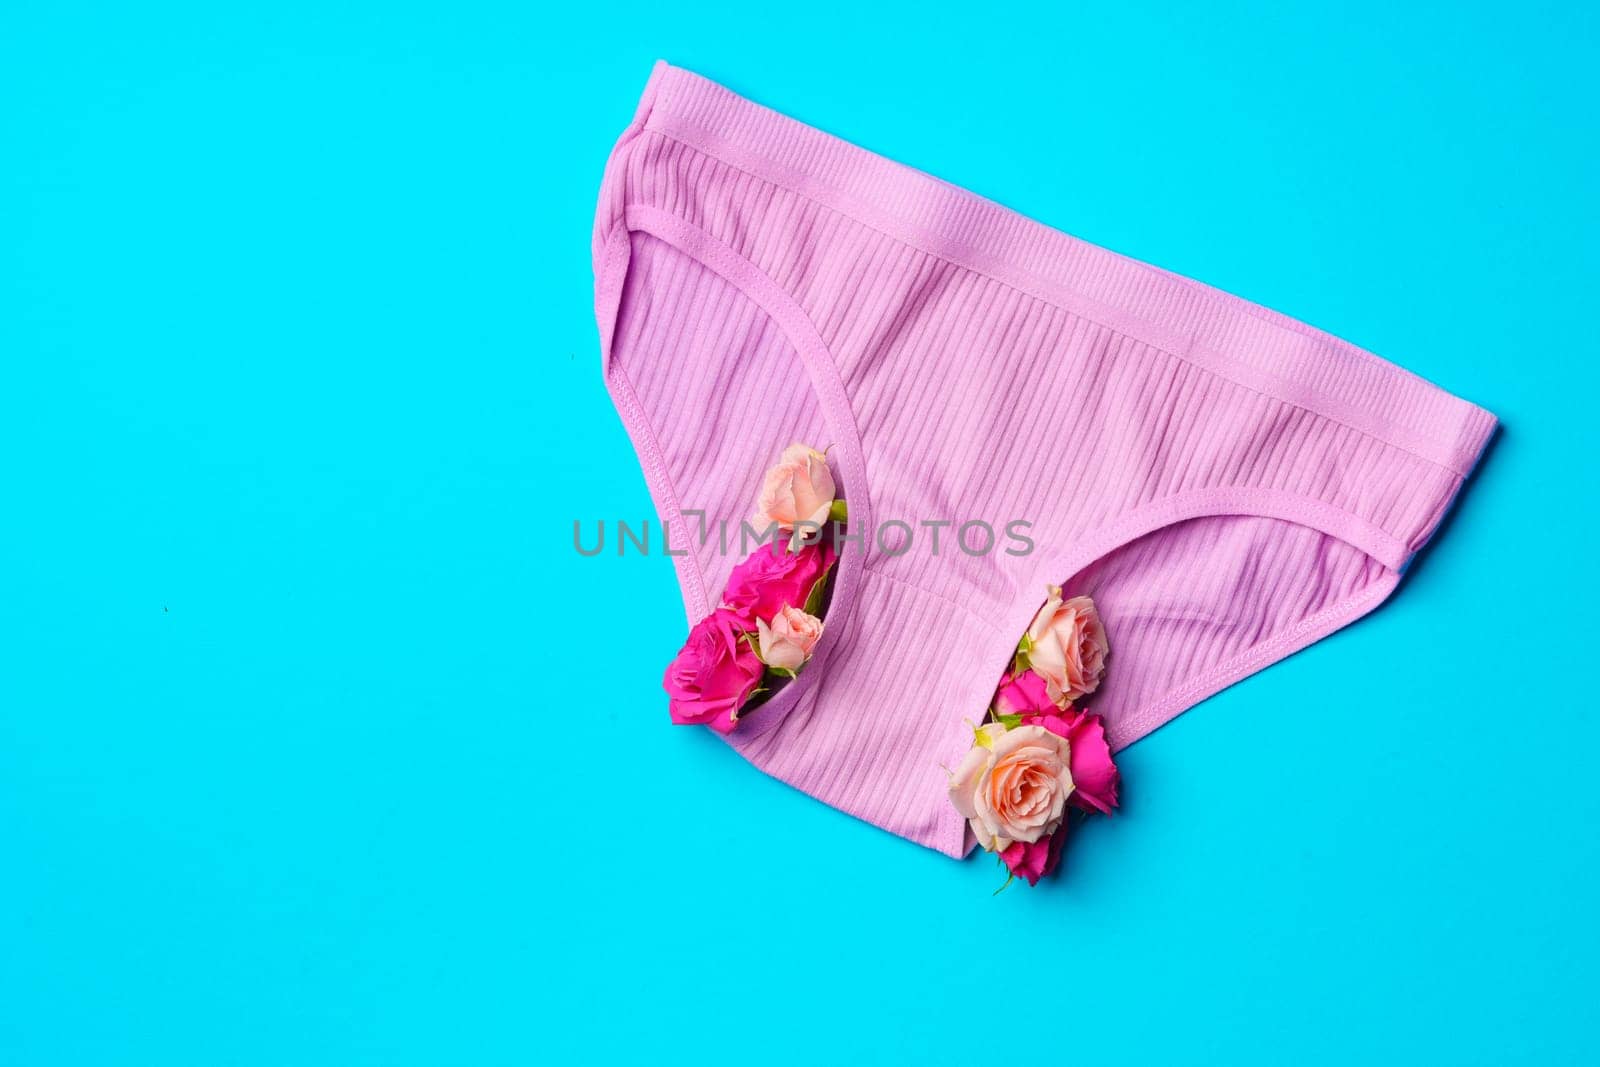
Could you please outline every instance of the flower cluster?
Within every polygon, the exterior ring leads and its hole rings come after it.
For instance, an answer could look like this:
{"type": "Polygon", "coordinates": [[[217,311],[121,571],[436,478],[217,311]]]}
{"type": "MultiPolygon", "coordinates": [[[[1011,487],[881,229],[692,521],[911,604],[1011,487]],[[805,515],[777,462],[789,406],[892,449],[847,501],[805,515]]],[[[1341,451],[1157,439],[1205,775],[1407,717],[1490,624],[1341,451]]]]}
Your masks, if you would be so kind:
{"type": "Polygon", "coordinates": [[[830,523],[843,523],[848,515],[823,453],[800,443],[783,450],[778,463],[766,472],[757,500],[755,522],[785,535],[763,545],[733,569],[717,608],[693,627],[686,642],[666,671],[664,679],[672,721],[679,724],[707,725],[722,734],[731,733],[742,716],[795,676],[810,658],[823,633],[822,611],[836,554],[830,523]]]}
{"type": "Polygon", "coordinates": [[[994,695],[985,722],[975,728],[974,746],[951,773],[949,799],[967,820],[979,844],[996,854],[1014,877],[1021,875],[1031,886],[1058,866],[1071,811],[1110,814],[1118,803],[1119,775],[1111,754],[1102,717],[1074,707],[1074,702],[1095,692],[1101,681],[1108,652],[1105,630],[1093,602],[1086,596],[1064,599],[1060,587],[1050,587],[1048,600],[1033,619],[994,695]]]}

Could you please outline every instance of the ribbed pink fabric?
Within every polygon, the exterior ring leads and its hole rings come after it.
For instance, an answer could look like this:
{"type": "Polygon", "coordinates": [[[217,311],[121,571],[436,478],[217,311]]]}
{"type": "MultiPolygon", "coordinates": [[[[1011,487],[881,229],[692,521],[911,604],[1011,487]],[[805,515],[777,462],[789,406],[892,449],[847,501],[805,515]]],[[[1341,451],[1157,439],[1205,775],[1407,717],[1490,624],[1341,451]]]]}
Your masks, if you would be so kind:
{"type": "Polygon", "coordinates": [[[821,647],[799,679],[743,721],[730,740],[753,764],[850,814],[957,857],[972,845],[945,789],[1019,637],[1052,583],[1096,598],[1113,646],[1105,683],[1088,704],[1107,717],[1114,745],[1124,747],[1207,696],[1372,610],[1395,586],[1406,561],[1434,530],[1495,427],[1492,415],[1351,345],[1258,306],[1088,244],[756,105],[694,74],[658,63],[636,117],[614,150],[602,187],[594,241],[605,378],[634,443],[661,517],[693,551],[675,561],[690,621],[710,612],[739,553],[720,546],[715,523],[747,519],[763,471],[792,440],[827,446],[855,531],[885,531],[868,543],[845,544],[821,647]],[[1012,520],[1030,521],[1031,554],[961,552],[948,526],[934,555],[926,522],[986,522],[998,533],[1012,520]],[[712,530],[703,544],[685,531],[712,530]]]}

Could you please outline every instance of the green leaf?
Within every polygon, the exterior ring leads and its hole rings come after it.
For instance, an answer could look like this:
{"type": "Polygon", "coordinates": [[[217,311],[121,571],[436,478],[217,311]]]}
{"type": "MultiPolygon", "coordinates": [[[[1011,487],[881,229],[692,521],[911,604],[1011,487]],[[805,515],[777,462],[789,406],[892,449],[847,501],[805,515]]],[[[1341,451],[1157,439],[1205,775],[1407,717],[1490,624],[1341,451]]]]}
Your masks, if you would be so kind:
{"type": "Polygon", "coordinates": [[[824,595],[832,567],[822,573],[810,589],[802,610],[806,613],[813,616],[820,616],[824,595]]]}
{"type": "Polygon", "coordinates": [[[1019,714],[1000,714],[994,716],[996,720],[1006,727],[1008,730],[1017,728],[1022,724],[1022,716],[1019,714]]]}
{"type": "Polygon", "coordinates": [[[830,509],[830,518],[834,521],[841,523],[845,523],[848,518],[848,508],[845,500],[841,498],[837,498],[833,500],[830,509]]]}
{"type": "Polygon", "coordinates": [[[1014,657],[1010,673],[1014,675],[1030,669],[1031,665],[1031,660],[1026,652],[1020,651],[1014,657]]]}
{"type": "Polygon", "coordinates": [[[1017,646],[1017,652],[1025,654],[1029,652],[1034,647],[1030,634],[1024,633],[1017,646]]]}

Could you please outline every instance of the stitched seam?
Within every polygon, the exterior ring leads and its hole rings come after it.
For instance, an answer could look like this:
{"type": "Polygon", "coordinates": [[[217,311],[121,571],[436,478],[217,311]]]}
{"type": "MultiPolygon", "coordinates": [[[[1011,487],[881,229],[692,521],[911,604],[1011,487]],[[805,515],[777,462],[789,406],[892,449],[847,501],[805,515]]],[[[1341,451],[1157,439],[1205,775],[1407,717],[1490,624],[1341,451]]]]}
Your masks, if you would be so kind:
{"type": "MultiPolygon", "coordinates": [[[[675,214],[645,203],[627,206],[622,220],[625,231],[644,233],[714,273],[772,320],[807,368],[807,382],[830,423],[838,422],[834,432],[844,434],[842,462],[854,517],[870,524],[872,508],[860,431],[834,357],[804,308],[762,269],[701,227],[675,214]],[[770,289],[771,307],[762,298],[761,288],[770,289]]],[[[745,730],[745,738],[751,743],[787,719],[788,714],[813,692],[830,657],[836,654],[837,640],[826,640],[826,646],[820,646],[810,670],[767,704],[756,710],[755,730],[745,730]]],[[[828,614],[838,628],[849,621],[859,598],[870,552],[865,545],[859,555],[841,564],[828,614]]],[[[708,611],[712,606],[708,596],[704,598],[708,611]]]]}
{"type": "MultiPolygon", "coordinates": [[[[615,288],[615,305],[609,311],[613,318],[605,354],[605,373],[613,382],[613,393],[622,399],[624,428],[632,435],[637,434],[644,446],[644,458],[656,476],[656,484],[661,485],[666,504],[673,517],[681,520],[682,512],[679,493],[672,477],[653,425],[647,416],[629,376],[624,370],[617,352],[616,320],[620,319],[627,276],[627,261],[623,260],[620,277],[615,288]]],[[[699,610],[702,614],[712,607],[708,592],[708,581],[697,558],[691,553],[682,557],[688,565],[682,569],[674,562],[674,570],[681,574],[686,570],[694,576],[699,610]]],[[[604,271],[609,274],[617,254],[608,243],[604,256],[604,271]]],[[[629,242],[624,230],[624,247],[629,242]]],[[[647,488],[650,481],[647,473],[647,488]]]]}
{"type": "Polygon", "coordinates": [[[863,573],[904,587],[931,599],[935,599],[951,607],[996,634],[1001,632],[1002,628],[989,621],[982,616],[972,611],[970,607],[959,602],[946,595],[927,588],[919,584],[888,573],[884,571],[863,566],[863,573]]]}
{"type": "MultiPolygon", "coordinates": [[[[1265,398],[1294,407],[1335,423],[1378,443],[1395,448],[1461,478],[1466,475],[1458,466],[1419,454],[1410,448],[1316,408],[1264,390],[1199,362],[1167,345],[1150,341],[1083,311],[1063,306],[1060,300],[1029,286],[998,277],[945,253],[930,250],[920,243],[892,233],[852,213],[784,183],[756,173],[700,145],[695,144],[659,126],[651,125],[649,130],[763,183],[777,187],[898,243],[977,275],[1121,336],[1147,345],[1200,371],[1265,398]]],[[[1413,434],[1443,450],[1455,453],[1460,447],[1459,443],[1446,443],[1421,434],[1413,434]]],[[[1079,294],[1081,299],[1099,304],[1095,299],[1079,294]]],[[[692,125],[673,116],[674,121],[686,126],[692,125]]],[[[1198,289],[1199,283],[1184,279],[1198,289]]],[[[1277,377],[1263,370],[1263,376],[1277,377]]],[[[1315,341],[1311,334],[1301,334],[1315,341]]]]}
{"type": "MultiPolygon", "coordinates": [[[[1307,646],[1302,640],[1336,618],[1343,620],[1336,630],[1350,624],[1385,600],[1395,589],[1397,580],[1380,581],[1310,616],[1288,629],[1229,658],[1190,682],[1167,693],[1129,716],[1126,727],[1136,737],[1118,747],[1119,752],[1212,695],[1281,661],[1289,655],[1307,646]]],[[[1398,579],[1398,571],[1385,567],[1386,574],[1398,579]]],[[[1322,636],[1331,636],[1332,629],[1322,636]]]]}

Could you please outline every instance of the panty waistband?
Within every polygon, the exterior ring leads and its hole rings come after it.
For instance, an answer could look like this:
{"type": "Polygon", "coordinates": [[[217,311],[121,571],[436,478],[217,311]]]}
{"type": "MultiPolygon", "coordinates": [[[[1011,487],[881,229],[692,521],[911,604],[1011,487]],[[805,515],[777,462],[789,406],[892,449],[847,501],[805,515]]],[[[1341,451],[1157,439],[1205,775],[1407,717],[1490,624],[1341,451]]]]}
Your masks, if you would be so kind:
{"type": "Polygon", "coordinates": [[[1316,412],[1466,476],[1493,432],[1496,419],[1488,412],[1360,348],[1266,308],[1080,240],[929,175],[880,156],[752,102],[694,73],[658,62],[639,108],[643,126],[733,166],[815,201],[920,250],[985,275],[1202,366],[1250,388],[1316,412]]]}

